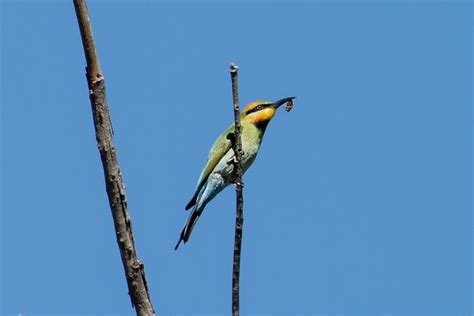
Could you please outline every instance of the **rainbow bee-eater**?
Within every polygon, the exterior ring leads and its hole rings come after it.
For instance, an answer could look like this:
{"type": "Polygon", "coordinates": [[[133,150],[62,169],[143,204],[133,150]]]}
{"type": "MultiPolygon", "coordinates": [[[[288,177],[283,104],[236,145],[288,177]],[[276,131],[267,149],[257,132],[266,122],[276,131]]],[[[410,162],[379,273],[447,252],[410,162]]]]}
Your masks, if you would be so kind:
{"type": "MultiPolygon", "coordinates": [[[[229,128],[218,137],[210,151],[205,165],[200,176],[193,196],[185,208],[187,210],[192,209],[175,248],[176,251],[182,241],[187,242],[195,225],[207,204],[220,192],[231,183],[235,183],[236,175],[234,168],[234,153],[232,143],[235,127],[233,123],[229,128]]],[[[259,101],[253,102],[246,106],[240,115],[241,122],[242,158],[242,165],[244,173],[254,161],[259,151],[265,131],[269,123],[275,115],[278,108],[282,105],[293,100],[295,97],[288,97],[275,102],[259,101]]]]}

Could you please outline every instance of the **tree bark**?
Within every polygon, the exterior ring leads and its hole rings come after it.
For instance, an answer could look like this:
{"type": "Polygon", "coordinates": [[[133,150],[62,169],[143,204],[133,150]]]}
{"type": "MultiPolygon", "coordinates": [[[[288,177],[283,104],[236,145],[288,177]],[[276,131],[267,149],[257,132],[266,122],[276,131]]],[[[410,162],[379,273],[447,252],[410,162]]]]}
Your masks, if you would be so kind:
{"type": "Polygon", "coordinates": [[[243,224],[243,178],[242,157],[243,153],[242,149],[241,130],[240,111],[238,91],[238,67],[232,63],[229,68],[231,77],[232,84],[233,102],[235,130],[232,144],[235,155],[236,185],[236,213],[235,232],[234,247],[233,266],[232,289],[232,316],[238,316],[240,312],[239,299],[240,264],[243,224]]]}
{"type": "Polygon", "coordinates": [[[117,157],[116,149],[112,139],[113,131],[106,97],[105,82],[99,62],[85,0],[73,0],[80,30],[87,64],[86,71],[96,136],[103,167],[106,188],[115,228],[117,241],[119,248],[127,282],[132,305],[136,311],[137,315],[156,315],[151,302],[144,270],[144,265],[137,256],[132,229],[131,219],[129,215],[125,190],[117,157]]]}

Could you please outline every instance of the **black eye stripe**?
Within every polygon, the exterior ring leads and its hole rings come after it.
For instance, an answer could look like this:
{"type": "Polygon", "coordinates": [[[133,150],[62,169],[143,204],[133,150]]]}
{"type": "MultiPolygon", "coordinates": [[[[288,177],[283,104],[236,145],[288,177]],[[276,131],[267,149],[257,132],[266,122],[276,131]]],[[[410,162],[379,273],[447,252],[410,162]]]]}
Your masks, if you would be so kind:
{"type": "Polygon", "coordinates": [[[261,110],[271,105],[272,104],[260,104],[258,105],[252,109],[246,112],[248,113],[245,114],[248,114],[256,112],[261,110]]]}

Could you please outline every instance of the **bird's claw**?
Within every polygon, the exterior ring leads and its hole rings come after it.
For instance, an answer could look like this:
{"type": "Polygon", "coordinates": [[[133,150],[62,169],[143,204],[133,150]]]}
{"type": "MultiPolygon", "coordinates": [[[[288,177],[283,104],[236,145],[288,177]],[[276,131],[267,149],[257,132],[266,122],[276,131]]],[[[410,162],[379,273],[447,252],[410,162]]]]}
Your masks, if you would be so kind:
{"type": "Polygon", "coordinates": [[[235,164],[237,162],[237,158],[234,156],[232,157],[231,158],[227,163],[227,165],[235,164]]]}
{"type": "MultiPolygon", "coordinates": [[[[238,163],[237,162],[237,158],[236,155],[233,155],[229,161],[228,160],[227,165],[234,164],[238,163]]],[[[242,149],[241,153],[241,157],[243,158],[245,154],[245,153],[242,149]]]]}

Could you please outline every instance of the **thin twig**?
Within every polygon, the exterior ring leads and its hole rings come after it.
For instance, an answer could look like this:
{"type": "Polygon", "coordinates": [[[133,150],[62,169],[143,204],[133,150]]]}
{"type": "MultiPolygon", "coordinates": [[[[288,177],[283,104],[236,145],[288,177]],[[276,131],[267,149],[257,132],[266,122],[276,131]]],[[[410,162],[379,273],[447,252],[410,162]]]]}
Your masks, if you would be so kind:
{"type": "Polygon", "coordinates": [[[242,148],[241,131],[240,110],[238,92],[238,67],[232,63],[229,68],[232,82],[233,104],[234,111],[235,129],[233,141],[233,150],[235,154],[236,187],[236,213],[235,232],[234,249],[233,266],[232,289],[232,316],[239,316],[239,290],[240,268],[241,249],[243,222],[243,177],[242,159],[243,153],[242,148]]]}
{"type": "Polygon", "coordinates": [[[137,315],[155,315],[148,290],[143,264],[137,256],[125,192],[125,187],[123,182],[114,144],[112,140],[113,131],[110,119],[105,90],[105,81],[101,69],[95,45],[87,8],[86,0],[73,0],[80,30],[87,64],[86,71],[94,122],[96,137],[104,171],[106,189],[112,214],[119,248],[132,304],[136,311],[137,315]]]}

